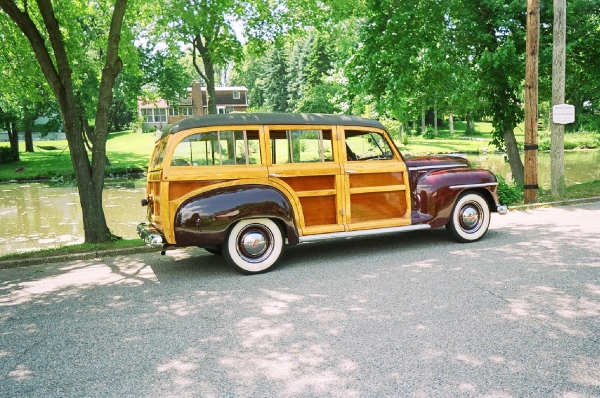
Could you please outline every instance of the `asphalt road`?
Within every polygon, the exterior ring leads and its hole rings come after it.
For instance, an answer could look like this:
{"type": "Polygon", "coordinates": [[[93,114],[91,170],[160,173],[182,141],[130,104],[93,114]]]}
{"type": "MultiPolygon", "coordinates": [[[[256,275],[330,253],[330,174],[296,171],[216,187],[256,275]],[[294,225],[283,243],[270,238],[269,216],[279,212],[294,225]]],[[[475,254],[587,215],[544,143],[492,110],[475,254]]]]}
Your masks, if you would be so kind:
{"type": "Polygon", "coordinates": [[[0,270],[0,397],[11,397],[541,397],[575,398],[600,396],[600,202],[582,205],[509,212],[506,216],[494,215],[490,230],[482,241],[468,245],[451,242],[443,229],[377,237],[304,244],[286,250],[278,268],[264,275],[242,276],[227,268],[221,258],[196,249],[124,256],[0,270]]]}

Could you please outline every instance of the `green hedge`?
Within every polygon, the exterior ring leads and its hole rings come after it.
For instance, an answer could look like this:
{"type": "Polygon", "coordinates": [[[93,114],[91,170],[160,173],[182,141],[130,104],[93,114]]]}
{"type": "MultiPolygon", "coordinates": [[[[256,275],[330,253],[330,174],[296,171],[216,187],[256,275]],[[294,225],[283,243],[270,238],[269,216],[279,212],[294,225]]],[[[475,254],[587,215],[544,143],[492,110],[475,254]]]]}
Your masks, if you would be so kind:
{"type": "Polygon", "coordinates": [[[0,164],[7,164],[15,161],[18,160],[18,155],[14,153],[12,149],[9,147],[4,146],[0,147],[0,164]]]}

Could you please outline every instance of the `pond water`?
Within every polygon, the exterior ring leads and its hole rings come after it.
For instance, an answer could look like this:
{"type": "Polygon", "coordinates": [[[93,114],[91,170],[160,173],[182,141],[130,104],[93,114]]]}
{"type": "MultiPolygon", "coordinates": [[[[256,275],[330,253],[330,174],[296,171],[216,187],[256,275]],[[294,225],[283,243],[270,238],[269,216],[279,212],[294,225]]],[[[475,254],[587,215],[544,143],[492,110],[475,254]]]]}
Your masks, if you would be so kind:
{"type": "MultiPolygon", "coordinates": [[[[600,151],[596,150],[575,150],[564,152],[565,174],[565,181],[568,186],[581,183],[600,180],[600,151]]],[[[507,182],[512,182],[512,175],[509,164],[505,162],[504,155],[492,154],[488,155],[468,155],[467,157],[474,166],[488,169],[496,174],[501,175],[505,178],[507,182]]],[[[538,185],[542,188],[550,190],[551,186],[551,170],[550,153],[546,152],[541,152],[538,156],[538,185]]]]}
{"type": "MultiPolygon", "coordinates": [[[[77,188],[73,186],[57,185],[45,183],[0,184],[0,224],[3,228],[0,232],[0,255],[10,253],[52,248],[83,242],[84,238],[82,217],[77,188]]],[[[106,183],[103,198],[105,215],[109,227],[114,234],[127,238],[137,238],[136,225],[145,220],[146,208],[141,206],[140,200],[145,197],[145,180],[106,183]]]]}
{"type": "MultiPolygon", "coordinates": [[[[17,184],[0,184],[0,224],[3,228],[0,232],[0,255],[10,253],[52,248],[82,242],[84,238],[81,211],[76,187],[46,183],[19,183],[17,184]]],[[[146,208],[140,205],[140,199],[145,198],[145,180],[111,182],[106,183],[103,199],[108,226],[114,234],[130,239],[137,238],[136,225],[145,220],[146,208]]],[[[571,185],[600,179],[600,151],[565,151],[565,176],[567,185],[571,185]]],[[[469,160],[478,167],[487,168],[511,181],[510,168],[502,155],[493,155],[468,156],[469,160]]],[[[550,189],[550,158],[548,153],[540,153],[538,160],[539,174],[538,178],[539,186],[550,189]]]]}

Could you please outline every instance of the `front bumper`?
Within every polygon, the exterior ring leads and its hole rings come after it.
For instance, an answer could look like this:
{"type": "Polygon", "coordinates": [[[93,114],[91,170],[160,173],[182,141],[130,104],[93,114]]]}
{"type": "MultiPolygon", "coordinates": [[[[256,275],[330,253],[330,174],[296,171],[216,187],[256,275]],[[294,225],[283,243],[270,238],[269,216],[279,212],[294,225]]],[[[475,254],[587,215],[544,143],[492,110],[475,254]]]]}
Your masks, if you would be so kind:
{"type": "Polygon", "coordinates": [[[497,207],[497,211],[500,215],[504,215],[508,213],[508,206],[504,205],[498,205],[497,207]]]}
{"type": "Polygon", "coordinates": [[[158,248],[162,247],[166,244],[166,240],[163,234],[157,229],[151,225],[147,223],[140,223],[137,227],[137,233],[147,245],[158,248]]]}

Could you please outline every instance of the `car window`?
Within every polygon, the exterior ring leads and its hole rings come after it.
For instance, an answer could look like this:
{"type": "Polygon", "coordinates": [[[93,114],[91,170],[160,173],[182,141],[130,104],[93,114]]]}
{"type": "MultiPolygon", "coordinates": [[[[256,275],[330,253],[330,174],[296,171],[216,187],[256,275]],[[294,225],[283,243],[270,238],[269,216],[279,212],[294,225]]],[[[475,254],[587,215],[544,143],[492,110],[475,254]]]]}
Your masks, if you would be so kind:
{"type": "Polygon", "coordinates": [[[167,141],[163,139],[159,144],[155,146],[154,152],[152,156],[152,159],[150,164],[150,168],[152,169],[160,167],[162,164],[163,159],[165,151],[165,149],[167,141]]]}
{"type": "Polygon", "coordinates": [[[346,130],[345,135],[345,140],[347,156],[347,161],[378,160],[386,160],[393,159],[393,152],[382,134],[377,132],[354,130],[346,130]]]}
{"type": "Polygon", "coordinates": [[[231,131],[218,131],[198,133],[191,135],[180,142],[175,149],[171,162],[171,166],[194,166],[217,165],[235,165],[260,164],[260,147],[258,137],[258,131],[244,130],[233,130],[231,131]]]}
{"type": "Polygon", "coordinates": [[[270,131],[272,164],[307,163],[318,162],[333,161],[332,151],[331,130],[322,130],[274,130],[270,131]]]}

